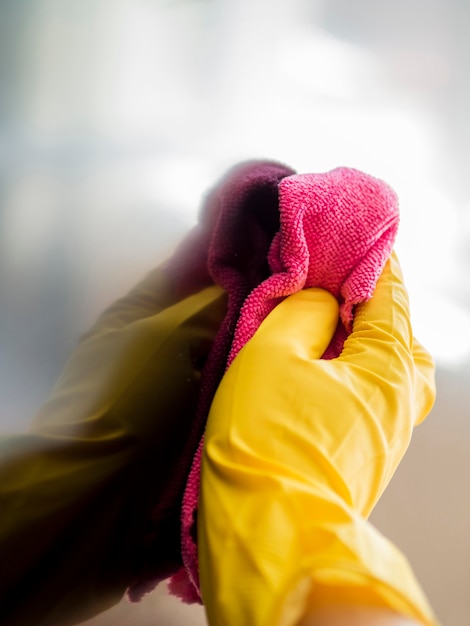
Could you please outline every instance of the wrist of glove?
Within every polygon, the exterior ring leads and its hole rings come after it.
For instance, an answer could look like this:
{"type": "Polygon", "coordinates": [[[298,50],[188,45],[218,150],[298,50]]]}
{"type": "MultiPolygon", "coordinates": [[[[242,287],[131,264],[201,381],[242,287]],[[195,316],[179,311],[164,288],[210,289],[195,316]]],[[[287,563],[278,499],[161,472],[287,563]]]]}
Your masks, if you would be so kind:
{"type": "Polygon", "coordinates": [[[371,301],[357,307],[353,328],[340,357],[330,361],[319,360],[337,327],[338,307],[333,297],[323,290],[310,289],[285,299],[265,320],[254,337],[242,349],[223,378],[213,402],[206,431],[198,528],[201,588],[210,624],[225,626],[244,624],[254,626],[295,625],[304,614],[327,605],[360,605],[384,607],[425,624],[435,624],[435,618],[404,556],[369,524],[367,518],[389,482],[409,444],[413,427],[429,413],[434,400],[433,360],[413,338],[409,320],[408,299],[397,260],[393,255],[387,264],[371,301]]]}

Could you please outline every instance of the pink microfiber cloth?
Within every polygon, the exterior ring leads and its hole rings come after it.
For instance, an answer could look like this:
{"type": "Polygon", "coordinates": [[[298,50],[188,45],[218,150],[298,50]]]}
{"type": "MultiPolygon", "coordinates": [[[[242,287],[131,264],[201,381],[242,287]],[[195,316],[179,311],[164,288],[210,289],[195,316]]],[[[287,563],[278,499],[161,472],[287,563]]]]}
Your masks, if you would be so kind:
{"type": "Polygon", "coordinates": [[[170,262],[168,271],[184,292],[191,283],[194,290],[212,280],[228,293],[227,315],[215,339],[203,373],[193,436],[199,443],[186,484],[181,510],[182,558],[184,566],[170,579],[170,591],[187,602],[200,602],[197,553],[197,515],[203,430],[213,397],[225,370],[272,309],[285,297],[307,287],[321,287],[331,292],[340,304],[340,319],[334,337],[322,358],[338,357],[352,324],[354,305],[369,299],[392,248],[398,227],[399,214],[396,194],[383,182],[354,169],[340,168],[326,173],[297,175],[289,167],[269,161],[247,162],[234,168],[209,195],[201,213],[199,224],[170,262]]]}

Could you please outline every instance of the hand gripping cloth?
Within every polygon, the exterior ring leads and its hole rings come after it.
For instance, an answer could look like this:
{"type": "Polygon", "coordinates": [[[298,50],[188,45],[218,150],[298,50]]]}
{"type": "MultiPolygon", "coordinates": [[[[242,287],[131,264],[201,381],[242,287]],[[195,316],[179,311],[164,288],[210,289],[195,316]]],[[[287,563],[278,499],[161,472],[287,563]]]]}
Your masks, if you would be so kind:
{"type": "Polygon", "coordinates": [[[201,464],[201,478],[198,514],[198,550],[201,593],[209,624],[219,626],[286,626],[331,623],[393,623],[435,626],[437,622],[405,557],[367,520],[407,450],[414,426],[422,422],[431,409],[435,397],[433,360],[412,336],[408,299],[396,254],[392,254],[379,278],[372,299],[355,307],[352,329],[338,358],[327,360],[321,359],[335,332],[339,314],[339,303],[327,290],[315,288],[303,289],[280,302],[239,352],[219,383],[207,420],[201,464]]]}
{"type": "MultiPolygon", "coordinates": [[[[399,215],[396,194],[383,182],[354,169],[340,168],[321,174],[297,174],[282,164],[261,161],[245,163],[233,169],[209,195],[202,209],[198,225],[181,246],[167,266],[167,271],[184,292],[191,284],[194,290],[212,281],[224,288],[229,296],[227,314],[216,337],[203,374],[198,409],[194,419],[193,441],[200,440],[186,486],[182,507],[182,554],[184,567],[170,579],[170,591],[187,602],[200,602],[197,553],[196,530],[203,428],[214,394],[225,370],[265,318],[285,297],[308,287],[321,287],[334,295],[340,306],[340,317],[335,334],[322,358],[329,359],[337,357],[350,330],[355,305],[369,299],[392,248],[398,227],[399,215]]],[[[130,591],[134,599],[150,587],[144,584],[130,591]]]]}

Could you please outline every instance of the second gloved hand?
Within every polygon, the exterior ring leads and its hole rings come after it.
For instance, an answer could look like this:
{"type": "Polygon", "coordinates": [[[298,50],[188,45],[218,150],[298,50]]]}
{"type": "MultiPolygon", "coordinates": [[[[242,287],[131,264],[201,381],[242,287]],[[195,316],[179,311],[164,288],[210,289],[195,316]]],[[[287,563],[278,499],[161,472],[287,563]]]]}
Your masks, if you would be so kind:
{"type": "Polygon", "coordinates": [[[193,430],[202,369],[226,310],[226,296],[220,288],[211,285],[182,297],[160,267],[102,314],[71,355],[52,394],[35,419],[28,433],[0,438],[0,549],[2,556],[0,579],[1,623],[11,626],[62,626],[78,623],[117,603],[130,585],[149,580],[161,580],[181,568],[180,539],[180,508],[184,484],[200,434],[193,430]]]}

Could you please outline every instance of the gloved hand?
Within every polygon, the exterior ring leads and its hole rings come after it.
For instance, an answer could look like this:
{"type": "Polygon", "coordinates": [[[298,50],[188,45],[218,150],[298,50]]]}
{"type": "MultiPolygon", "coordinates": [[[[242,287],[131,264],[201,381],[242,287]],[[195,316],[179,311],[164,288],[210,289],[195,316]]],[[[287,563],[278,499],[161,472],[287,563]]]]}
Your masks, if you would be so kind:
{"type": "Polygon", "coordinates": [[[394,255],[387,263],[371,301],[356,308],[353,329],[339,358],[329,361],[319,359],[332,337],[338,318],[338,304],[328,292],[313,288],[286,298],[265,320],[253,338],[242,348],[223,378],[213,402],[205,436],[198,529],[201,590],[211,626],[292,626],[303,616],[329,606],[361,605],[386,608],[430,626],[435,619],[408,564],[399,551],[371,526],[367,519],[394,473],[409,444],[413,427],[427,416],[434,402],[434,367],[431,357],[413,338],[409,317],[408,300],[397,259],[394,255]]]}
{"type": "Polygon", "coordinates": [[[51,396],[26,434],[0,438],[0,622],[9,626],[59,626],[80,622],[117,602],[131,583],[150,576],[164,578],[180,567],[180,509],[185,480],[201,433],[193,432],[192,422],[199,390],[200,372],[226,310],[225,293],[214,285],[182,298],[162,269],[157,269],[125,297],[110,307],[84,337],[67,364],[51,396]]]}

